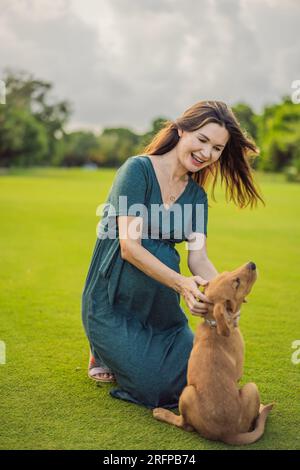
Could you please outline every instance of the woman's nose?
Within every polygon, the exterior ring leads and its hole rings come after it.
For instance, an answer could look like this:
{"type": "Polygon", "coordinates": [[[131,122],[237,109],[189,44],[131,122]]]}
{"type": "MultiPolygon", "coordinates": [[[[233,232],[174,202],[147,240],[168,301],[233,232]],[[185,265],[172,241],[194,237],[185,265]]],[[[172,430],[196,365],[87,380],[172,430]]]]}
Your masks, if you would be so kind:
{"type": "Polygon", "coordinates": [[[211,152],[209,148],[205,148],[207,149],[202,149],[201,151],[201,155],[204,157],[202,158],[209,159],[211,155],[211,152]]]}

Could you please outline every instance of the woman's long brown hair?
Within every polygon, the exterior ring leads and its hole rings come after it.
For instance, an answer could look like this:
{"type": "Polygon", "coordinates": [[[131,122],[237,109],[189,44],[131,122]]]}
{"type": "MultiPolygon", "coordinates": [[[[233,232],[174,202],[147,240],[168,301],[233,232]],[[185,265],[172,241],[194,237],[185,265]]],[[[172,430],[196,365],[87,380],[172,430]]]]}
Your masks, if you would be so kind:
{"type": "Polygon", "coordinates": [[[219,173],[221,177],[221,186],[225,180],[225,192],[227,201],[233,200],[236,205],[242,208],[246,207],[250,204],[251,209],[259,200],[265,205],[264,201],[254,183],[253,171],[250,165],[250,159],[258,156],[258,149],[255,144],[246,134],[241,128],[239,123],[230,108],[224,103],[220,101],[200,101],[185,111],[182,116],[174,121],[167,121],[162,129],[155,135],[150,143],[144,148],[143,153],[150,155],[162,155],[172,150],[177,144],[179,140],[178,129],[189,132],[194,131],[209,123],[216,123],[226,128],[230,136],[228,142],[223,150],[220,158],[214,163],[195,173],[189,172],[196,183],[206,189],[212,180],[212,197],[215,201],[214,192],[219,173]]]}

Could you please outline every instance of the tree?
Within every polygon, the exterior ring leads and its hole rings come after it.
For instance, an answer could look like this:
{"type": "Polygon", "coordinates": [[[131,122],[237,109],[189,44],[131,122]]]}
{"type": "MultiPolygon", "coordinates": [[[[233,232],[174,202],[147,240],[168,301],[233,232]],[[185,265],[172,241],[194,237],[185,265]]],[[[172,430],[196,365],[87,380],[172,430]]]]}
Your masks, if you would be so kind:
{"type": "Polygon", "coordinates": [[[164,117],[158,117],[151,121],[151,129],[140,137],[139,147],[142,148],[146,147],[151,141],[155,135],[155,134],[161,130],[164,125],[169,119],[164,117]]]}
{"type": "Polygon", "coordinates": [[[140,137],[128,128],[105,128],[99,138],[99,157],[93,160],[103,165],[120,166],[130,155],[134,155],[137,147],[140,141],[140,137]]]}
{"type": "Polygon", "coordinates": [[[260,168],[267,171],[281,171],[287,167],[292,165],[300,169],[300,106],[291,102],[290,97],[283,97],[282,102],[265,108],[264,112],[260,117],[258,121],[258,139],[262,157],[259,163],[260,168]]]}
{"type": "Polygon", "coordinates": [[[244,103],[238,103],[232,107],[232,110],[237,118],[241,126],[249,135],[251,137],[255,140],[257,137],[257,126],[255,118],[256,116],[254,112],[250,106],[244,103]]]}
{"type": "MultiPolygon", "coordinates": [[[[60,140],[64,134],[64,127],[69,117],[71,110],[70,104],[66,101],[60,101],[56,102],[51,96],[52,86],[50,82],[35,79],[32,75],[26,72],[13,72],[7,70],[4,77],[4,81],[6,85],[6,104],[1,106],[1,115],[2,123],[6,121],[6,136],[2,135],[0,129],[0,138],[5,140],[8,145],[7,137],[12,134],[13,129],[8,129],[10,125],[17,125],[21,127],[22,118],[26,120],[28,126],[30,121],[32,129],[35,126],[36,132],[31,135],[31,139],[36,137],[40,140],[48,141],[47,146],[43,145],[43,153],[38,142],[35,147],[34,141],[30,144],[25,140],[23,140],[24,148],[24,153],[27,154],[27,163],[29,162],[26,148],[30,147],[38,149],[36,154],[32,153],[30,159],[30,164],[51,164],[55,159],[57,150],[61,145],[60,140]],[[18,117],[17,123],[13,121],[13,116],[18,117]],[[37,129],[44,134],[43,139],[37,129]]],[[[0,154],[0,161],[12,161],[7,159],[8,153],[16,155],[16,142],[12,142],[11,153],[6,146],[6,157],[0,154]]],[[[18,155],[21,155],[22,149],[18,144],[18,155]]]]}
{"type": "Polygon", "coordinates": [[[0,107],[0,166],[28,166],[36,164],[43,164],[48,153],[48,136],[44,126],[33,117],[27,109],[19,107],[6,107],[0,107]]]}
{"type": "Polygon", "coordinates": [[[99,151],[99,142],[96,136],[92,132],[76,131],[78,132],[73,132],[64,136],[64,153],[63,158],[61,163],[66,166],[80,166],[86,163],[94,161],[94,158],[96,158],[99,151]]]}

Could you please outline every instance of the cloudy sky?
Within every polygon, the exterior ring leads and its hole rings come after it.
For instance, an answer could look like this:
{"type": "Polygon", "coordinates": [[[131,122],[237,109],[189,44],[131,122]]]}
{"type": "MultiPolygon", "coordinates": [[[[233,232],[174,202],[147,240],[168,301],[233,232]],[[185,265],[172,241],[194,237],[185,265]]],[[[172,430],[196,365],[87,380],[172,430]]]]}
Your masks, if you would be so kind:
{"type": "Polygon", "coordinates": [[[6,67],[32,72],[36,77],[54,82],[55,97],[69,100],[73,103],[72,128],[91,128],[97,131],[104,126],[127,126],[142,133],[149,127],[151,120],[158,116],[176,118],[187,108],[201,99],[221,99],[231,105],[239,101],[249,102],[257,112],[265,104],[279,100],[283,94],[291,94],[291,83],[300,77],[300,0],[9,0],[0,0],[0,77],[6,67]]]}

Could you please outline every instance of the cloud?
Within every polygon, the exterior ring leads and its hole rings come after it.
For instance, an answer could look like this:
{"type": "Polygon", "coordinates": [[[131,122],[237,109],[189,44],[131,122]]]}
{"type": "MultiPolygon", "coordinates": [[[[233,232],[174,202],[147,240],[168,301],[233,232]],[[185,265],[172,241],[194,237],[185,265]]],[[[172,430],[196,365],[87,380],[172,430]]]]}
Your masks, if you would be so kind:
{"type": "Polygon", "coordinates": [[[232,104],[243,99],[258,111],[265,103],[278,100],[284,94],[291,94],[291,82],[300,77],[299,65],[300,45],[298,38],[298,27],[300,4],[295,0],[284,2],[277,0],[204,0],[197,2],[193,0],[87,0],[2,0],[2,13],[0,23],[0,44],[1,64],[26,69],[41,78],[53,81],[56,93],[62,98],[66,98],[74,103],[73,126],[93,127],[126,125],[141,131],[145,130],[152,119],[159,115],[176,118],[188,107],[200,99],[220,99],[232,104]]]}

